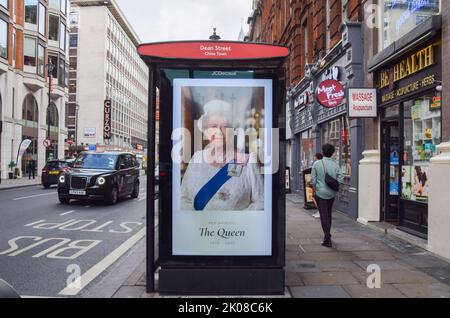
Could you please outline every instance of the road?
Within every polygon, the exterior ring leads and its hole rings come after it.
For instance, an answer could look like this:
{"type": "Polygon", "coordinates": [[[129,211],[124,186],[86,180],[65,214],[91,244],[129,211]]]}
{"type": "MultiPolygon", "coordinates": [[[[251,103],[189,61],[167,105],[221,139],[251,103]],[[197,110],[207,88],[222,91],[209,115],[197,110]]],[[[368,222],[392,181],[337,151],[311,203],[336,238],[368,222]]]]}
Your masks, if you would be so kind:
{"type": "Polygon", "coordinates": [[[4,190],[0,192],[0,277],[10,283],[22,296],[51,297],[66,297],[80,296],[87,290],[95,287],[96,282],[120,259],[126,257],[132,247],[145,236],[145,187],[146,181],[144,175],[141,179],[140,195],[138,199],[124,199],[114,206],[110,206],[100,203],[73,201],[68,205],[59,204],[55,186],[47,190],[39,186],[20,189],[4,190]]]}

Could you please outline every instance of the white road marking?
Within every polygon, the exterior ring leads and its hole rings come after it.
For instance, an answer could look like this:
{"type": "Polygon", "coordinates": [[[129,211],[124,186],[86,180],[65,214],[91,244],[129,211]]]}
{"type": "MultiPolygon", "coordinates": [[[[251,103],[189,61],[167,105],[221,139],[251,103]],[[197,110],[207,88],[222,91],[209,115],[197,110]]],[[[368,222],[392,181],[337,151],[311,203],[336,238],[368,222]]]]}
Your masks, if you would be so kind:
{"type": "Polygon", "coordinates": [[[98,263],[93,266],[80,277],[79,282],[81,282],[80,286],[76,288],[70,288],[70,285],[65,288],[59,292],[59,295],[64,296],[75,296],[85,287],[105,270],[120,258],[124,254],[135,244],[146,235],[146,228],[144,227],[138,232],[127,240],[98,263]]]}
{"type": "Polygon", "coordinates": [[[26,199],[31,198],[44,196],[53,195],[57,194],[57,192],[54,192],[50,193],[40,194],[34,195],[23,197],[14,198],[13,201],[23,200],[26,199]]]}
{"type": "Polygon", "coordinates": [[[146,200],[146,196],[142,197],[138,199],[139,202],[145,200],[146,200]]]}
{"type": "Polygon", "coordinates": [[[70,214],[76,211],[74,210],[70,210],[72,211],[68,211],[60,214],[60,216],[62,216],[70,214]]]}
{"type": "Polygon", "coordinates": [[[87,208],[90,208],[92,206],[90,205],[87,205],[83,207],[87,208]]]}

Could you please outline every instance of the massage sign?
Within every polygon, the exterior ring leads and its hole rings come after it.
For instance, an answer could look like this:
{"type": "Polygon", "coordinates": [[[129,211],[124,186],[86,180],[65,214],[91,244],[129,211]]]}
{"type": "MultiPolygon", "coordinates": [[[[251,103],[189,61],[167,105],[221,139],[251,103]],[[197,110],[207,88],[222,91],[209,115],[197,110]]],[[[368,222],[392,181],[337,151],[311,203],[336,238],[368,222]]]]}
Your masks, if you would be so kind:
{"type": "Polygon", "coordinates": [[[338,81],[332,80],[325,80],[318,85],[316,92],[317,101],[323,106],[329,108],[333,108],[341,105],[344,99],[345,95],[344,87],[338,81]]]}

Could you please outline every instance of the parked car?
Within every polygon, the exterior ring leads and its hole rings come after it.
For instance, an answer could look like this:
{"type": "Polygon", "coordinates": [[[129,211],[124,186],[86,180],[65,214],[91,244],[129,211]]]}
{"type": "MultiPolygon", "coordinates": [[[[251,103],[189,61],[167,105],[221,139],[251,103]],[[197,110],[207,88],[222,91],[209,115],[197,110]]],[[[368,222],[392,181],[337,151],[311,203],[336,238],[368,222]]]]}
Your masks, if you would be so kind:
{"type": "Polygon", "coordinates": [[[134,154],[125,152],[82,152],[72,164],[72,169],[59,176],[58,193],[59,201],[64,204],[69,203],[71,199],[104,200],[112,205],[117,203],[118,199],[123,197],[130,196],[136,199],[139,195],[139,166],[134,154]]]}
{"type": "Polygon", "coordinates": [[[52,185],[56,185],[58,184],[60,175],[65,172],[69,170],[70,170],[70,163],[64,160],[51,160],[46,163],[46,164],[42,170],[41,175],[41,182],[44,187],[44,188],[48,188],[52,185]]]}

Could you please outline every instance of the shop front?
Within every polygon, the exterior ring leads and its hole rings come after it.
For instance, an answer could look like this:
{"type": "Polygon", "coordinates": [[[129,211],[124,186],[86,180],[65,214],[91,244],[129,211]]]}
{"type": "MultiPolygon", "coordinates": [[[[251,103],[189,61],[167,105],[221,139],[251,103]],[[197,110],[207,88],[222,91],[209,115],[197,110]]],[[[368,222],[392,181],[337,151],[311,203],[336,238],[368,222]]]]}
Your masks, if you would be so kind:
{"type": "MultiPolygon", "coordinates": [[[[442,58],[441,39],[438,30],[434,29],[435,36],[418,43],[415,48],[404,53],[395,58],[378,65],[374,73],[380,97],[381,119],[381,220],[397,225],[400,229],[409,233],[427,239],[428,231],[428,203],[430,178],[428,171],[430,159],[438,154],[437,147],[441,142],[441,93],[439,89],[442,79],[441,62],[442,58]]],[[[402,48],[398,47],[399,53],[402,48]]]]}
{"type": "Polygon", "coordinates": [[[347,23],[341,29],[342,41],[332,48],[322,60],[315,64],[307,65],[305,79],[297,86],[296,91],[293,95],[291,126],[295,135],[293,151],[293,169],[298,180],[294,185],[295,191],[304,195],[306,204],[311,194],[311,190],[305,189],[310,171],[314,163],[314,155],[321,152],[322,144],[333,144],[336,150],[333,158],[339,165],[344,176],[344,183],[341,187],[335,201],[335,208],[356,220],[358,214],[358,164],[363,148],[363,126],[360,119],[350,119],[348,112],[348,103],[347,92],[349,88],[362,87],[363,80],[362,65],[363,56],[360,23],[347,23]]]}
{"type": "Polygon", "coordinates": [[[293,96],[292,102],[291,119],[290,125],[294,135],[293,140],[292,157],[293,167],[291,170],[291,174],[293,179],[293,183],[292,187],[295,192],[303,194],[305,190],[304,173],[306,171],[312,167],[315,148],[315,144],[312,132],[313,121],[312,114],[312,106],[311,102],[312,86],[311,82],[302,81],[297,87],[293,96]]]}

